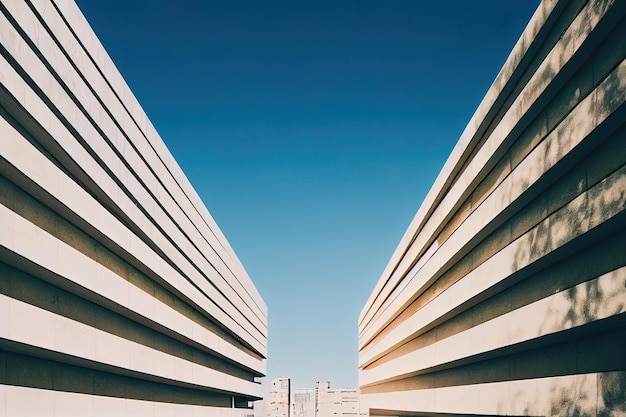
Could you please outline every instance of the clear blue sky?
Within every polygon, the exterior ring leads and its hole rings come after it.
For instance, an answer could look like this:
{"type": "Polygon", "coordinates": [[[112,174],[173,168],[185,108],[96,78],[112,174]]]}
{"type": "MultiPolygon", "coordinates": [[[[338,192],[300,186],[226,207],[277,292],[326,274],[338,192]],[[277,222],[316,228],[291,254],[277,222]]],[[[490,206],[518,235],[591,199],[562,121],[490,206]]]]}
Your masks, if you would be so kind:
{"type": "Polygon", "coordinates": [[[463,130],[538,5],[538,1],[396,1],[267,1],[77,0],[82,10],[148,115],[231,244],[269,307],[269,335],[268,377],[291,377],[295,387],[312,387],[316,380],[330,380],[333,387],[357,387],[357,317],[400,239],[463,130]]]}

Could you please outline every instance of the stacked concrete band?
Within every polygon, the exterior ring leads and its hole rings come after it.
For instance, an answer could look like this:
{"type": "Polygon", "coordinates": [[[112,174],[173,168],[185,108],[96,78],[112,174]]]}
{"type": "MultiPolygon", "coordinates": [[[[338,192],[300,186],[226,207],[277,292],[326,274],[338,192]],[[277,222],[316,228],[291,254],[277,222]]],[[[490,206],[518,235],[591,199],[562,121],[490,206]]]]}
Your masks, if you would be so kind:
{"type": "Polygon", "coordinates": [[[2,0],[0,8],[0,416],[139,416],[168,415],[241,416],[251,414],[250,402],[261,397],[259,378],[265,374],[267,338],[267,308],[231,247],[146,116],[75,3],[70,0],[2,0]]]}
{"type": "Polygon", "coordinates": [[[461,137],[401,241],[359,317],[359,380],[361,399],[373,415],[558,415],[601,416],[622,415],[626,410],[626,116],[626,1],[542,1],[461,137]]]}

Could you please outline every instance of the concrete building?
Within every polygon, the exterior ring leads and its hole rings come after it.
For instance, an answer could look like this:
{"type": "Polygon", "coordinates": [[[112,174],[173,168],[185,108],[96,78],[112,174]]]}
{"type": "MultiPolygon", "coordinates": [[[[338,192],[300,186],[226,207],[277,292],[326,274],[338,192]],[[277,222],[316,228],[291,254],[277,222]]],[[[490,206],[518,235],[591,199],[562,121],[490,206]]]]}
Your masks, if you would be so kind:
{"type": "Polygon", "coordinates": [[[271,381],[269,396],[269,404],[268,417],[290,417],[291,399],[291,386],[289,378],[276,378],[271,381]]]}
{"type": "Polygon", "coordinates": [[[266,374],[267,308],[231,247],[164,144],[74,2],[70,0],[0,0],[0,416],[241,416],[251,414],[250,402],[261,397],[257,378],[266,374]]]}
{"type": "Polygon", "coordinates": [[[297,388],[299,389],[294,389],[293,396],[292,410],[291,417],[315,417],[316,390],[312,388],[297,388]]]}
{"type": "Polygon", "coordinates": [[[359,394],[358,389],[345,388],[341,389],[332,389],[329,382],[317,382],[315,390],[315,417],[356,416],[368,415],[366,412],[361,414],[359,394]]]}
{"type": "Polygon", "coordinates": [[[362,402],[373,415],[398,416],[457,415],[614,416],[626,414],[626,106],[626,1],[583,0],[542,2],[462,135],[394,253],[359,317],[359,381],[362,402]]]}
{"type": "MultiPolygon", "coordinates": [[[[330,382],[317,382],[315,388],[300,388],[294,389],[290,405],[291,417],[333,417],[350,416],[354,417],[367,415],[366,411],[362,412],[359,403],[359,393],[357,389],[345,388],[335,389],[330,387],[330,382]]],[[[288,379],[278,379],[272,381],[272,391],[269,396],[269,403],[270,411],[267,416],[271,417],[284,416],[285,404],[290,400],[286,393],[289,389],[288,379]]]]}

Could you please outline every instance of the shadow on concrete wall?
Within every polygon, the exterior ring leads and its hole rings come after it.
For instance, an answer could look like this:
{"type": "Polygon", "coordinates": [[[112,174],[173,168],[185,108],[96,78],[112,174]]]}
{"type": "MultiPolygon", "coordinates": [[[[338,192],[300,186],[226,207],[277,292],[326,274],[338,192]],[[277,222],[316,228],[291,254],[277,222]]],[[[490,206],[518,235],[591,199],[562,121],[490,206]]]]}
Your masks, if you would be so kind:
{"type": "Polygon", "coordinates": [[[598,417],[623,417],[626,413],[626,372],[613,372],[609,373],[603,373],[599,375],[599,394],[598,417]]]}
{"type": "MultiPolygon", "coordinates": [[[[514,270],[519,270],[561,248],[566,241],[580,237],[593,229],[592,225],[602,224],[600,234],[593,238],[588,235],[589,240],[586,245],[602,245],[612,233],[624,233],[622,227],[626,193],[624,186],[626,170],[620,169],[586,192],[586,197],[579,196],[540,224],[525,237],[526,241],[520,246],[513,259],[514,270]],[[619,226],[612,229],[608,223],[619,226]]],[[[580,283],[562,292],[545,312],[545,318],[538,335],[562,331],[624,313],[626,301],[623,297],[626,280],[619,272],[598,280],[598,274],[602,274],[626,263],[626,252],[620,252],[618,260],[602,256],[588,260],[590,268],[583,267],[574,272],[579,277],[573,281],[580,283]]],[[[626,417],[626,371],[602,372],[607,370],[623,369],[624,342],[616,341],[615,350],[603,361],[604,365],[577,370],[580,374],[574,378],[555,382],[548,397],[548,409],[551,416],[590,417],[626,417]]],[[[583,249],[574,256],[586,256],[583,249]]],[[[592,352],[602,356],[608,352],[592,352]]]]}

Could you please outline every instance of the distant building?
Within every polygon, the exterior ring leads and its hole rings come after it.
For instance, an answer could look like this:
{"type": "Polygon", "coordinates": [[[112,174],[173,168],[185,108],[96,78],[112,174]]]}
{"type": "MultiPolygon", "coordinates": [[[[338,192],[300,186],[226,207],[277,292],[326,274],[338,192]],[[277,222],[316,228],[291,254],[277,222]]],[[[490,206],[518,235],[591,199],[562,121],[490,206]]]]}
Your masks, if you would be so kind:
{"type": "Polygon", "coordinates": [[[351,388],[331,389],[329,381],[317,382],[315,388],[301,388],[295,389],[291,397],[290,381],[287,377],[272,380],[269,393],[263,406],[255,406],[255,415],[271,417],[347,417],[368,416],[367,410],[361,411],[359,390],[351,388]],[[267,414],[263,413],[263,409],[267,409],[267,414]]]}
{"type": "Polygon", "coordinates": [[[359,393],[357,389],[352,389],[348,388],[342,389],[330,389],[330,382],[317,382],[315,392],[315,408],[316,410],[315,417],[355,416],[364,415],[368,413],[361,413],[359,403],[359,393]]]}
{"type": "Polygon", "coordinates": [[[294,390],[292,408],[292,412],[291,417],[315,417],[316,405],[316,390],[312,388],[302,388],[294,390]]]}
{"type": "Polygon", "coordinates": [[[272,380],[270,388],[268,417],[290,417],[290,398],[291,394],[290,389],[290,378],[277,378],[272,380]]]}

